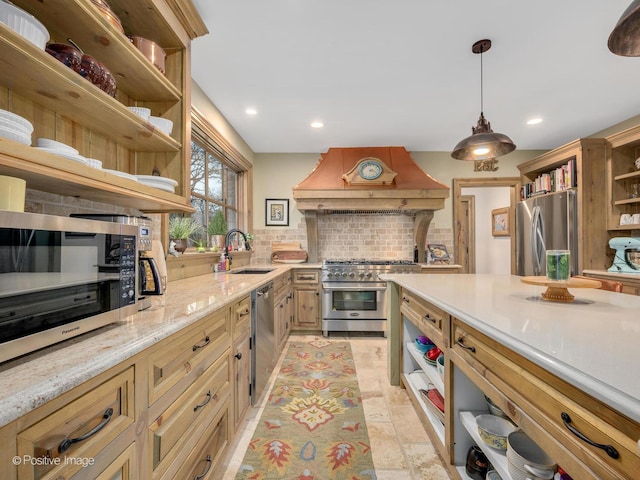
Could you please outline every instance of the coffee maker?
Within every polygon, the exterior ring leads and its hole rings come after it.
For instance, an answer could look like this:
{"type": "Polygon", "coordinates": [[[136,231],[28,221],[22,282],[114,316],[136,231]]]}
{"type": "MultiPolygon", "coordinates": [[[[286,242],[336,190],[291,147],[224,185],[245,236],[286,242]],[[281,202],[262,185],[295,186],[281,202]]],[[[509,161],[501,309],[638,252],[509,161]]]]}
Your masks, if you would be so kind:
{"type": "Polygon", "coordinates": [[[609,244],[611,248],[616,250],[612,266],[608,270],[609,272],[622,273],[629,273],[640,274],[640,265],[630,257],[640,251],[640,237],[615,237],[610,239],[609,244]]]}
{"type": "Polygon", "coordinates": [[[137,240],[138,262],[137,275],[136,282],[138,310],[143,310],[151,307],[151,300],[150,296],[162,295],[164,292],[162,279],[156,262],[152,254],[152,222],[149,217],[141,216],[133,216],[121,214],[101,214],[82,213],[78,214],[70,214],[75,217],[133,225],[138,227],[137,240]]]}

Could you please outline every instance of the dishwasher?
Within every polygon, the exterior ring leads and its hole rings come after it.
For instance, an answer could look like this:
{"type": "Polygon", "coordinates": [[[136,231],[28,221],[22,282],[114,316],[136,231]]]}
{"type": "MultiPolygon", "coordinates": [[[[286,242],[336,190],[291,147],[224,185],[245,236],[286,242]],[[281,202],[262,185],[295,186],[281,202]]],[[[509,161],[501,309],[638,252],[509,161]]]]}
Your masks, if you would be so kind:
{"type": "Polygon", "coordinates": [[[276,342],[274,324],[274,308],[273,281],[252,291],[252,324],[251,377],[251,402],[254,406],[259,399],[277,362],[276,351],[276,342]]]}

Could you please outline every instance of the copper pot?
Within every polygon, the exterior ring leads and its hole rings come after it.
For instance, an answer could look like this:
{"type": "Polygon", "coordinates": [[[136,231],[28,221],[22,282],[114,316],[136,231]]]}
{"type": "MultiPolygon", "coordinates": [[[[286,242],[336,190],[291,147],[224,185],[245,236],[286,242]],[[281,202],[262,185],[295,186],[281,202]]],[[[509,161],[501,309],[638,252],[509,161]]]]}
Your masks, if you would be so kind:
{"type": "Polygon", "coordinates": [[[92,2],[98,9],[102,15],[104,17],[119,31],[124,34],[124,30],[120,20],[114,13],[109,6],[106,1],[102,0],[91,0],[92,2]]]}
{"type": "Polygon", "coordinates": [[[134,46],[140,50],[146,58],[164,74],[165,72],[165,64],[166,52],[158,45],[153,41],[137,36],[129,36],[130,39],[134,46]]]}

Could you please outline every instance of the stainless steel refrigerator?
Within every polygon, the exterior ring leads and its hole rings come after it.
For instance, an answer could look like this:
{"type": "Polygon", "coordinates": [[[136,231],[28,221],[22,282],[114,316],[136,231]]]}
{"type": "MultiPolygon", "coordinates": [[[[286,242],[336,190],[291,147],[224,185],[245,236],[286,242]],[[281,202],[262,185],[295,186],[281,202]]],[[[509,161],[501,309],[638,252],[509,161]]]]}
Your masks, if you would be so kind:
{"type": "Polygon", "coordinates": [[[524,200],[518,203],[516,209],[516,270],[518,275],[530,275],[541,276],[546,275],[546,250],[566,249],[570,251],[570,276],[578,273],[577,213],[577,205],[576,192],[572,190],[566,190],[524,200]]]}

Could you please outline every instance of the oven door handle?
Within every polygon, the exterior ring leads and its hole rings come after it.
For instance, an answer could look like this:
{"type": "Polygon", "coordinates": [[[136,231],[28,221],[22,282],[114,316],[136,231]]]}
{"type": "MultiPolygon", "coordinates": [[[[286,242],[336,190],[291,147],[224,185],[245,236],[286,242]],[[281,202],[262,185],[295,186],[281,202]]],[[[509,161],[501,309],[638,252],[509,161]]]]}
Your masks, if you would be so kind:
{"type": "Polygon", "coordinates": [[[340,286],[328,285],[323,282],[323,289],[327,291],[333,291],[337,290],[346,291],[385,291],[387,286],[367,286],[363,285],[355,286],[340,286]]]}

